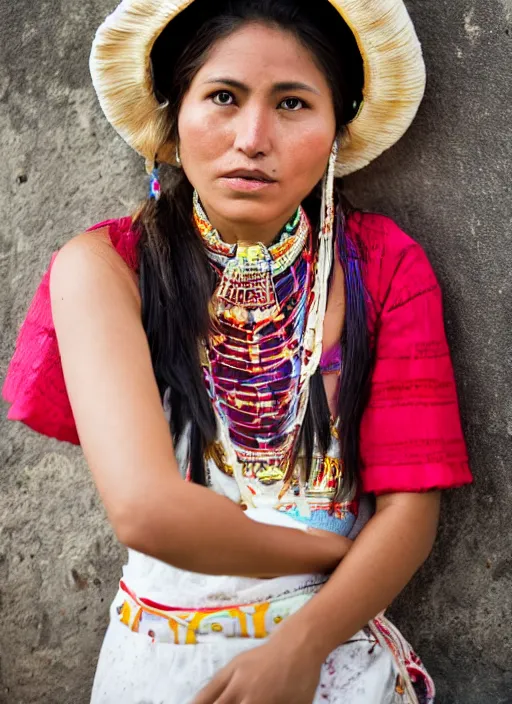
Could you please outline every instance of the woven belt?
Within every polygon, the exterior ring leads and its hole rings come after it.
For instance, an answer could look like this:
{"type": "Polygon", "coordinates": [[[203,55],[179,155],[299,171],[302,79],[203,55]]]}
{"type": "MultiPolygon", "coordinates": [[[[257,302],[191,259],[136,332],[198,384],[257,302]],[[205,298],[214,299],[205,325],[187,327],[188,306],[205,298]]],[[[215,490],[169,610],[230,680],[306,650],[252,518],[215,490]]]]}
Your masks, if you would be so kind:
{"type": "Polygon", "coordinates": [[[179,644],[196,644],[217,637],[240,638],[265,638],[271,634],[283,620],[300,609],[314,594],[314,592],[292,594],[262,602],[211,608],[190,608],[165,606],[147,599],[139,598],[121,579],[120,588],[124,594],[124,601],[117,608],[120,621],[135,632],[146,635],[154,642],[161,642],[179,644]]]}

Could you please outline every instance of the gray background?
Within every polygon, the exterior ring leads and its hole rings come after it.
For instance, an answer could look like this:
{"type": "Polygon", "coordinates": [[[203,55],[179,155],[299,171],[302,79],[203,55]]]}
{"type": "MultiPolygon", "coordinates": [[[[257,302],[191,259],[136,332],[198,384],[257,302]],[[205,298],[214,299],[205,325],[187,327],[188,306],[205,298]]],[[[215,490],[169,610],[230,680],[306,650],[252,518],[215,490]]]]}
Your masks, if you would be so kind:
{"type": "MultiPolygon", "coordinates": [[[[511,615],[512,562],[510,544],[512,397],[510,392],[511,334],[510,150],[511,146],[510,36],[512,0],[411,0],[408,4],[423,45],[429,73],[428,91],[415,123],[401,143],[347,183],[353,202],[388,214],[425,246],[444,289],[446,321],[458,383],[463,421],[476,481],[474,486],[445,494],[440,535],[432,556],[393,608],[393,617],[418,650],[436,680],[441,704],[492,704],[512,702],[511,615]]],[[[1,245],[1,375],[3,379],[19,325],[52,252],[77,232],[102,219],[127,214],[144,194],[143,163],[115,134],[100,113],[88,75],[88,53],[95,28],[115,4],[115,0],[0,0],[0,129],[2,153],[0,176],[1,245]]],[[[97,656],[124,555],[112,535],[79,450],[35,434],[20,424],[5,421],[6,403],[1,414],[0,529],[0,703],[87,704],[97,656]]]]}

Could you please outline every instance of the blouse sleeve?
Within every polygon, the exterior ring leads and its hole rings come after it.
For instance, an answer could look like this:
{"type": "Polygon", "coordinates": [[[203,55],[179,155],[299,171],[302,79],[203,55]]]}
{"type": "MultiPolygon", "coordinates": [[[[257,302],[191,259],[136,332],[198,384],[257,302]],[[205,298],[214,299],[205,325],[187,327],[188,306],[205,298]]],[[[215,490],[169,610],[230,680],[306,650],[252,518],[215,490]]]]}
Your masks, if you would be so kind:
{"type": "Polygon", "coordinates": [[[460,419],[455,380],[444,328],[441,291],[435,275],[425,253],[419,244],[407,238],[409,243],[401,253],[386,291],[376,325],[375,346],[375,362],[371,381],[369,401],[362,419],[360,437],[363,491],[378,494],[397,492],[417,492],[461,486],[472,481],[460,419]]]}
{"type": "MultiPolygon", "coordinates": [[[[52,315],[49,283],[52,266],[56,256],[56,251],[51,258],[50,263],[39,284],[19,331],[13,356],[10,361],[2,390],[2,396],[10,405],[7,415],[8,420],[20,421],[38,433],[74,444],[80,444],[79,438],[66,388],[52,315]]],[[[111,242],[130,267],[136,270],[137,262],[136,246],[137,233],[131,231],[131,218],[103,221],[89,228],[90,231],[108,225],[111,242]]]]}
{"type": "Polygon", "coordinates": [[[80,444],[64,380],[56,336],[51,313],[49,282],[52,265],[57,253],[51,256],[50,264],[35,293],[19,332],[14,353],[9,365],[2,392],[3,398],[11,404],[7,416],[9,420],[22,422],[36,432],[74,444],[80,444]]]}

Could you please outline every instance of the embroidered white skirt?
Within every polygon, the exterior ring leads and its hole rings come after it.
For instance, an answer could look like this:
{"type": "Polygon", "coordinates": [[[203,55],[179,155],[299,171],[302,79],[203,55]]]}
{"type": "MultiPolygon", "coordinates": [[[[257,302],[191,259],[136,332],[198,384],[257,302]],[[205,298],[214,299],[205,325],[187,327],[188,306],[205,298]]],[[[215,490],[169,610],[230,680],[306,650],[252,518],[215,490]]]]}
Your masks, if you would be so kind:
{"type": "MultiPolygon", "coordinates": [[[[90,704],[188,704],[216,673],[237,655],[253,647],[258,647],[265,640],[218,638],[213,642],[194,645],[181,645],[153,642],[148,638],[131,631],[119,622],[112,621],[109,626],[101,651],[90,704]]],[[[377,644],[371,635],[362,631],[353,640],[334,651],[323,668],[314,704],[403,704],[407,701],[396,690],[397,670],[391,653],[377,644]]]]}
{"type": "MultiPolygon", "coordinates": [[[[188,704],[215,674],[239,654],[261,645],[288,615],[295,612],[323,586],[324,575],[299,575],[267,580],[197,574],[178,569],[136,552],[129,550],[129,560],[123,571],[121,587],[111,606],[110,621],[100,653],[90,704],[188,704]]],[[[396,628],[382,616],[374,620],[347,642],[332,652],[324,664],[313,704],[430,704],[433,700],[433,684],[415,654],[396,628]],[[411,671],[413,680],[419,684],[421,696],[417,698],[410,676],[411,671]]]]}

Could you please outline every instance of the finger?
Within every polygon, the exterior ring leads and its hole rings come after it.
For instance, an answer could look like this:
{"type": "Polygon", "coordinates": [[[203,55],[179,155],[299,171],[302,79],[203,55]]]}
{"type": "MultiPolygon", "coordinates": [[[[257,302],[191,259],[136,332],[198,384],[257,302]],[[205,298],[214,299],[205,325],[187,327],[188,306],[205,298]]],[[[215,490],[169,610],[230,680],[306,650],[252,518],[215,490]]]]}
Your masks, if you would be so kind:
{"type": "Polygon", "coordinates": [[[231,669],[226,667],[217,674],[203,690],[198,695],[192,702],[192,704],[217,704],[219,699],[228,685],[231,677],[231,669]]]}

